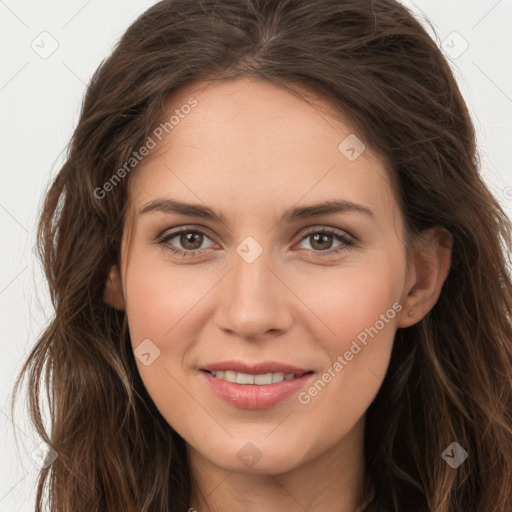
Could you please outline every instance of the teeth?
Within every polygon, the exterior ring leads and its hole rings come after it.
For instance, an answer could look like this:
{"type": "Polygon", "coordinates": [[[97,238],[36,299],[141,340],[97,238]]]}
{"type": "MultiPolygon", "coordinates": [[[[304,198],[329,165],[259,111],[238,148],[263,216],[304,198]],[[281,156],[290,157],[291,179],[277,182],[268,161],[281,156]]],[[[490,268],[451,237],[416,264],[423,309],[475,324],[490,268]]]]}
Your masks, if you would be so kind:
{"type": "Polygon", "coordinates": [[[233,372],[235,371],[212,371],[211,373],[214,377],[222,379],[232,383],[245,384],[265,385],[282,382],[284,380],[290,380],[294,378],[294,373],[287,374],[280,372],[255,375],[233,372]]]}

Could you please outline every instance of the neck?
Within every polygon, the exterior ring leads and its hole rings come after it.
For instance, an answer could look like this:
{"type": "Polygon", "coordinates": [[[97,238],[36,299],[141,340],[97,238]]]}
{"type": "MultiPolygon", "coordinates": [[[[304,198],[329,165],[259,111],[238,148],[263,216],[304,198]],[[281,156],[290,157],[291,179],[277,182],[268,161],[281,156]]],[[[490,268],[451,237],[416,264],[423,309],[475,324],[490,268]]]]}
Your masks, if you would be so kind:
{"type": "Polygon", "coordinates": [[[364,489],[365,475],[363,445],[364,437],[364,417],[360,422],[334,446],[330,447],[315,457],[310,458],[286,471],[273,471],[269,468],[259,472],[239,472],[231,468],[221,468],[188,445],[187,446],[189,464],[193,485],[195,491],[191,497],[191,509],[200,512],[214,512],[226,510],[249,512],[281,512],[285,510],[292,512],[362,512],[373,498],[373,488],[370,496],[365,496],[364,489]]]}

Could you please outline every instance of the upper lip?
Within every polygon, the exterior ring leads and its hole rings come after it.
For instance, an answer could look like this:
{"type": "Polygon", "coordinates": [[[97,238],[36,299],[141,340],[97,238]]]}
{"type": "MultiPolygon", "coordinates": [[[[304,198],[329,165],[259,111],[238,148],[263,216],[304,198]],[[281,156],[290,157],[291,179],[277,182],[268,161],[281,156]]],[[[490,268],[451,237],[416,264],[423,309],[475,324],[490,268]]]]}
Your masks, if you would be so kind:
{"type": "Polygon", "coordinates": [[[303,368],[293,366],[285,363],[270,361],[256,362],[252,363],[241,361],[230,360],[213,363],[201,367],[201,370],[212,371],[233,371],[239,373],[244,373],[252,375],[257,375],[269,373],[276,373],[281,372],[287,374],[294,374],[294,376],[300,376],[310,371],[303,368]]]}

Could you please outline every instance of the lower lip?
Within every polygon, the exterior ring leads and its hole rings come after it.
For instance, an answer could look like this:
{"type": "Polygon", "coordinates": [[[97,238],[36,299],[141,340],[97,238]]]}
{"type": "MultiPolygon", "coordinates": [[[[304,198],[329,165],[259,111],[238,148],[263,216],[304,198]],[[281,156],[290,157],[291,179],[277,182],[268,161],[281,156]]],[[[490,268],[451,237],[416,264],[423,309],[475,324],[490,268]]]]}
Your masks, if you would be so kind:
{"type": "Polygon", "coordinates": [[[232,383],[222,379],[214,377],[207,371],[202,371],[210,387],[215,394],[228,403],[242,409],[263,409],[271,407],[293,394],[298,392],[312,376],[312,373],[305,374],[300,377],[287,380],[277,383],[265,385],[257,385],[232,383]]]}

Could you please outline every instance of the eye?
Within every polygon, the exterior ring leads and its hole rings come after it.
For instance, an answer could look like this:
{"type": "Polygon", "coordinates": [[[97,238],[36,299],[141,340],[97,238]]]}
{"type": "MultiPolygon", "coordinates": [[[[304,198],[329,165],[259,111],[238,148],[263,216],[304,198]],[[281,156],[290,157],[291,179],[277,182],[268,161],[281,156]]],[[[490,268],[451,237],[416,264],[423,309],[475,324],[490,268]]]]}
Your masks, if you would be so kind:
{"type": "Polygon", "coordinates": [[[179,230],[165,235],[157,240],[157,243],[164,245],[170,252],[177,254],[183,257],[190,257],[196,255],[201,250],[198,250],[201,246],[205,238],[209,238],[205,233],[200,230],[187,228],[183,228],[179,230]],[[176,248],[170,241],[178,237],[177,243],[180,244],[183,249],[176,248]]]}
{"type": "Polygon", "coordinates": [[[316,228],[311,230],[302,237],[301,243],[310,238],[311,244],[315,252],[326,253],[320,255],[322,256],[337,253],[344,250],[348,250],[353,246],[354,242],[353,238],[343,232],[327,228],[320,229],[316,228]],[[333,238],[337,240],[341,243],[336,248],[332,249],[333,238]]]}
{"type": "MultiPolygon", "coordinates": [[[[164,235],[155,241],[162,245],[172,253],[176,254],[180,257],[192,257],[201,253],[204,248],[200,249],[205,239],[210,239],[202,230],[189,228],[184,228],[164,235]],[[178,240],[173,243],[170,242],[174,239],[178,240]],[[181,248],[175,246],[177,245],[181,246],[181,248]]],[[[302,237],[301,243],[308,239],[311,240],[312,251],[322,256],[328,256],[345,250],[349,250],[354,244],[354,239],[344,232],[326,228],[321,229],[316,228],[311,230],[302,237]],[[332,249],[332,244],[334,240],[338,241],[339,245],[332,249]]]]}

